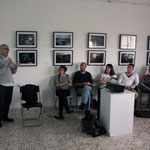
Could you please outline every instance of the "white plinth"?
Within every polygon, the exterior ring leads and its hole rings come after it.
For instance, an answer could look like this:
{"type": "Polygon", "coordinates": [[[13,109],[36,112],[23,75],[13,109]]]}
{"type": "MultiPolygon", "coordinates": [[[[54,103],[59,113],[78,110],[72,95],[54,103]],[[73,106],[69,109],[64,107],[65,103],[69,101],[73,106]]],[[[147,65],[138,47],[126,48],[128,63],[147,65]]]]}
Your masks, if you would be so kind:
{"type": "Polygon", "coordinates": [[[100,121],[103,126],[107,131],[107,134],[110,136],[115,136],[127,134],[131,134],[133,130],[133,126],[134,110],[134,93],[127,90],[126,90],[122,93],[112,93],[107,89],[103,88],[105,89],[101,89],[101,93],[100,112],[100,121]]]}

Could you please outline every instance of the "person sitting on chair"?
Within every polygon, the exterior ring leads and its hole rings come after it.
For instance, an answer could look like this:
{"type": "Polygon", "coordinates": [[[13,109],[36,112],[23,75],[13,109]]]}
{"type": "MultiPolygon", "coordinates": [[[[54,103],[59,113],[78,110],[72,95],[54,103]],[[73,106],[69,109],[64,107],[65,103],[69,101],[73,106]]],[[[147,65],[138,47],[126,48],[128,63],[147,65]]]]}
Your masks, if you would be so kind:
{"type": "Polygon", "coordinates": [[[139,75],[137,73],[133,73],[134,65],[132,64],[128,64],[127,68],[127,72],[121,74],[118,80],[118,84],[125,86],[125,90],[126,89],[135,93],[135,100],[138,96],[138,94],[136,90],[134,89],[138,86],[139,82],[139,75]]]}
{"type": "Polygon", "coordinates": [[[60,120],[64,119],[63,114],[63,105],[65,108],[67,113],[69,114],[73,112],[73,111],[70,110],[68,104],[67,100],[67,96],[71,95],[70,94],[70,90],[69,89],[71,85],[71,79],[69,75],[67,73],[66,75],[67,67],[65,66],[60,66],[59,69],[59,75],[56,75],[55,79],[55,83],[54,81],[56,88],[56,94],[59,98],[59,116],[55,116],[55,118],[60,120]]]}
{"type": "MultiPolygon", "coordinates": [[[[141,92],[148,93],[150,93],[150,67],[149,65],[149,69],[147,74],[142,76],[141,81],[139,84],[139,89],[140,87],[141,92]]],[[[145,108],[150,109],[150,94],[149,94],[149,98],[147,107],[145,108]]]]}
{"type": "Polygon", "coordinates": [[[76,85],[77,90],[77,94],[81,95],[81,105],[79,106],[79,110],[85,110],[85,109],[89,111],[90,111],[90,105],[91,89],[92,91],[91,85],[93,85],[93,81],[92,76],[88,71],[86,71],[87,64],[84,62],[83,61],[80,65],[80,71],[77,71],[74,76],[74,80],[73,80],[75,87],[76,85]]]}
{"type": "Polygon", "coordinates": [[[149,68],[148,74],[142,76],[141,81],[141,82],[150,88],[150,65],[149,68]]]}
{"type": "Polygon", "coordinates": [[[105,72],[101,74],[99,82],[100,84],[105,85],[108,83],[106,82],[113,82],[113,83],[117,82],[117,77],[114,71],[113,65],[111,64],[107,64],[106,67],[105,72]]]}

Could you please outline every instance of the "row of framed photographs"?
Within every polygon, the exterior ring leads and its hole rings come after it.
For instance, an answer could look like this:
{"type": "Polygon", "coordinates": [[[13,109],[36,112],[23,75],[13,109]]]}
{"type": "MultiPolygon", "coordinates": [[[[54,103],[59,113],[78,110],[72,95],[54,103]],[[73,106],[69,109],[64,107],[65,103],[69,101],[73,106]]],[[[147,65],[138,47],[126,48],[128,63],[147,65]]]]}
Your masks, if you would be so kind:
{"type": "MultiPolygon", "coordinates": [[[[16,31],[16,47],[19,48],[37,48],[37,32],[35,31],[16,31]]],[[[73,32],[53,32],[53,48],[73,48],[73,32]]],[[[106,45],[107,35],[106,33],[88,33],[88,48],[97,49],[106,49],[106,45]]],[[[137,37],[136,35],[124,34],[120,34],[119,50],[120,49],[127,49],[134,50],[136,49],[137,37]]],[[[147,49],[150,50],[150,36],[148,36],[147,49]]]]}
{"type": "MultiPolygon", "coordinates": [[[[37,66],[37,50],[16,50],[16,61],[20,62],[20,66],[37,66]]],[[[72,66],[73,64],[73,50],[63,50],[65,51],[59,50],[53,50],[53,65],[56,66],[64,65],[68,66],[72,66]]],[[[104,66],[106,61],[106,51],[100,50],[88,50],[87,63],[90,66],[104,66]]],[[[128,65],[130,63],[135,64],[136,54],[136,52],[134,51],[119,51],[119,60],[118,64],[124,66],[128,65]]],[[[149,65],[150,65],[150,52],[147,52],[147,60],[146,64],[149,65]]]]}
{"type": "MultiPolygon", "coordinates": [[[[70,66],[73,65],[73,51],[71,50],[62,51],[60,50],[54,50],[53,53],[53,65],[55,66],[66,65],[70,66]]],[[[87,60],[87,64],[90,66],[104,66],[106,61],[106,51],[102,50],[88,50],[87,60]]],[[[117,64],[124,66],[128,65],[130,63],[135,64],[136,52],[134,51],[120,51],[119,54],[119,63],[117,64]]]]}

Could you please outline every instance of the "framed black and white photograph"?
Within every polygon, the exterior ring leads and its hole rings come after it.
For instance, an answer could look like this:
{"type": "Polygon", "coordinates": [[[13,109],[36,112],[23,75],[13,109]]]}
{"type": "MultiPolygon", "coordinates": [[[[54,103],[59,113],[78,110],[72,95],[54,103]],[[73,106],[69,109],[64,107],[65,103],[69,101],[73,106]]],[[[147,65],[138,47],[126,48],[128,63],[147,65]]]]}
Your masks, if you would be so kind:
{"type": "Polygon", "coordinates": [[[150,36],[148,36],[147,45],[147,50],[150,50],[150,36]]]}
{"type": "Polygon", "coordinates": [[[106,51],[96,50],[90,50],[88,51],[88,55],[87,64],[90,66],[104,66],[106,61],[106,51]]]}
{"type": "Polygon", "coordinates": [[[62,50],[64,51],[60,50],[54,50],[53,53],[53,65],[56,66],[64,65],[68,66],[72,66],[73,64],[73,51],[71,50],[62,50]]]}
{"type": "Polygon", "coordinates": [[[105,49],[106,48],[106,44],[107,34],[105,33],[88,33],[88,48],[101,49],[105,49]]]}
{"type": "Polygon", "coordinates": [[[147,52],[147,56],[146,65],[150,66],[150,52],[147,52]]]}
{"type": "Polygon", "coordinates": [[[121,34],[120,36],[120,40],[119,47],[121,49],[128,49],[135,50],[136,49],[137,37],[136,35],[121,34]]]}
{"type": "Polygon", "coordinates": [[[73,32],[53,32],[53,47],[56,48],[73,48],[73,32]]]}
{"type": "Polygon", "coordinates": [[[16,50],[16,61],[20,63],[20,66],[37,66],[37,50],[16,50]]]}
{"type": "Polygon", "coordinates": [[[16,31],[16,47],[19,48],[37,48],[37,32],[35,31],[16,31]]]}
{"type": "Polygon", "coordinates": [[[120,51],[119,54],[119,65],[126,66],[130,63],[131,64],[135,64],[136,52],[134,51],[120,51]]]}

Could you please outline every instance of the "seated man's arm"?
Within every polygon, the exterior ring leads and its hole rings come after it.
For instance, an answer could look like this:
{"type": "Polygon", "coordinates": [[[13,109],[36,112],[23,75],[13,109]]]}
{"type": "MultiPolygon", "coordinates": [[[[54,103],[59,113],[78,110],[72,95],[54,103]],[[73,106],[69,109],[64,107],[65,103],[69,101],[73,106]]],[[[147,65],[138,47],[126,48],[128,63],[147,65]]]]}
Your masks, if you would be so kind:
{"type": "Polygon", "coordinates": [[[84,82],[84,81],[82,83],[81,78],[79,77],[79,74],[76,73],[74,77],[74,84],[75,86],[82,87],[86,85],[88,85],[88,86],[93,85],[93,80],[91,74],[87,74],[88,79],[87,82],[84,82]],[[80,78],[80,79],[79,78],[80,78]]]}
{"type": "Polygon", "coordinates": [[[79,86],[80,87],[86,85],[83,83],[75,83],[75,86],[79,86]]]}
{"type": "Polygon", "coordinates": [[[120,86],[121,84],[122,86],[123,74],[120,74],[119,78],[118,78],[117,82],[120,86]]]}
{"type": "Polygon", "coordinates": [[[137,74],[135,74],[135,81],[133,85],[130,87],[133,89],[137,87],[139,83],[139,75],[137,74]]]}

